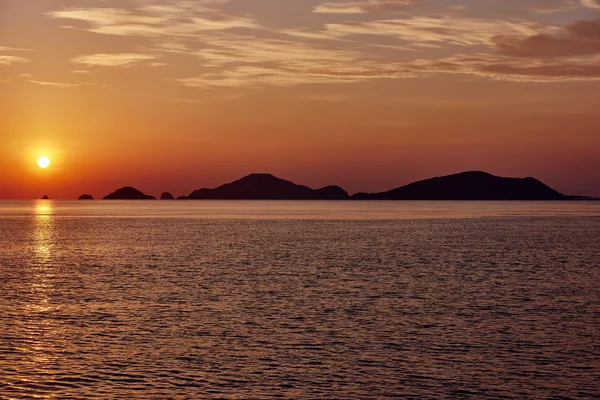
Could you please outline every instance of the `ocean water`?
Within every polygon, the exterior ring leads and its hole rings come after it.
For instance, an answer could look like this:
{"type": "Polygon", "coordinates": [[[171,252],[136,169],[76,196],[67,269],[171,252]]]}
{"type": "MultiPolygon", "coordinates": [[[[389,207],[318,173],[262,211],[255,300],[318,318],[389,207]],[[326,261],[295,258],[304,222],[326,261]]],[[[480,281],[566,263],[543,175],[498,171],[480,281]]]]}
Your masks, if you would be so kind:
{"type": "Polygon", "coordinates": [[[318,399],[441,398],[561,398],[578,399],[599,398],[600,386],[600,202],[486,202],[328,202],[5,202],[0,202],[0,398],[231,399],[305,398],[318,399]]]}

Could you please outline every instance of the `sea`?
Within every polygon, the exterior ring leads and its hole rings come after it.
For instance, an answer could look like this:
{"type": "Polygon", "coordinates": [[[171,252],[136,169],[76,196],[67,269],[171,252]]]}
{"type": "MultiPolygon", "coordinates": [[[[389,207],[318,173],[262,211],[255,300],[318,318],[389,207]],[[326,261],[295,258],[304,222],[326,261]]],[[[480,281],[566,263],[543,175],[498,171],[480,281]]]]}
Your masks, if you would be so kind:
{"type": "Polygon", "coordinates": [[[475,202],[129,201],[0,201],[0,399],[280,399],[600,399],[600,202],[475,202]]]}

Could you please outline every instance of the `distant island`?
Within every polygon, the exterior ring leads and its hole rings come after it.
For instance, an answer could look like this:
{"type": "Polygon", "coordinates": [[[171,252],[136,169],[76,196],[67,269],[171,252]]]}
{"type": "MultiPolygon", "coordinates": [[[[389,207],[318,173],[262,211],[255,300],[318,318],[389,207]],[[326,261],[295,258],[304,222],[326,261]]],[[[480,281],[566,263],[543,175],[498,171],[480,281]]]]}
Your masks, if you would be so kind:
{"type": "Polygon", "coordinates": [[[119,189],[112,193],[104,197],[104,200],[156,200],[156,198],[152,196],[147,195],[136,189],[132,187],[124,187],[119,189]]]}
{"type": "Polygon", "coordinates": [[[507,178],[495,176],[486,172],[474,171],[420,181],[385,192],[379,193],[357,193],[352,198],[358,200],[567,200],[568,197],[551,188],[534,178],[507,178]]]}
{"type": "Polygon", "coordinates": [[[239,180],[219,187],[215,189],[202,189],[192,192],[186,199],[191,200],[302,200],[345,200],[349,198],[348,192],[337,186],[330,186],[315,190],[305,186],[295,184],[291,182],[276,177],[270,174],[251,174],[239,180]]]}
{"type": "MultiPolygon", "coordinates": [[[[495,200],[499,201],[514,200],[597,200],[596,198],[581,196],[567,196],[551,188],[535,178],[506,178],[479,171],[472,171],[447,176],[437,177],[412,183],[389,191],[377,193],[358,193],[351,196],[339,186],[328,186],[317,190],[279,178],[269,174],[251,174],[233,182],[211,189],[205,188],[193,191],[190,195],[177,197],[177,200],[371,200],[495,200]]],[[[107,200],[156,200],[155,197],[147,195],[132,187],[124,187],[103,198],[107,200]]],[[[171,200],[175,197],[166,192],[161,195],[161,200],[171,200]]]]}
{"type": "Polygon", "coordinates": [[[93,196],[92,196],[88,194],[84,194],[82,195],[77,199],[80,200],[94,200],[93,196]]]}

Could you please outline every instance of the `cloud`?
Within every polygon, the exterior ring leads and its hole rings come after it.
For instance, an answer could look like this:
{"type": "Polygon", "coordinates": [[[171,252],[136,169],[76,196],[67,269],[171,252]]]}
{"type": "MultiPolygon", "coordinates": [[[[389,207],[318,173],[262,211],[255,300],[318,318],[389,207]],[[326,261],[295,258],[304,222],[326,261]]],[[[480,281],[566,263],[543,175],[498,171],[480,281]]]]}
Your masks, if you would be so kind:
{"type": "MultiPolygon", "coordinates": [[[[190,87],[206,89],[218,88],[253,89],[272,86],[283,87],[310,84],[336,84],[364,82],[380,79],[404,79],[446,74],[465,75],[522,82],[550,82],[598,79],[598,57],[600,46],[599,21],[576,21],[567,26],[553,25],[517,17],[493,18],[470,14],[469,8],[457,4],[460,13],[447,13],[448,7],[443,7],[440,15],[415,13],[422,0],[325,0],[312,11],[322,15],[306,14],[319,22],[302,20],[300,16],[293,21],[304,21],[302,25],[277,23],[277,28],[272,28],[252,15],[230,13],[225,0],[181,0],[168,2],[161,0],[134,0],[130,8],[85,8],[65,9],[47,14],[52,19],[68,20],[79,29],[98,34],[143,38],[143,45],[125,53],[79,55],[70,61],[87,66],[130,67],[143,63],[148,66],[163,67],[166,81],[190,87]],[[398,13],[377,19],[384,12],[398,13]],[[185,69],[175,67],[185,61],[185,69]],[[402,15],[410,9],[411,15],[402,15]]],[[[538,13],[550,13],[577,6],[598,7],[600,0],[530,0],[526,4],[538,13]]]]}
{"type": "Polygon", "coordinates": [[[87,31],[103,34],[130,36],[156,36],[162,33],[160,26],[167,22],[167,18],[155,15],[139,14],[126,9],[108,8],[80,8],[78,9],[70,9],[48,13],[49,17],[55,19],[65,19],[84,22],[88,24],[87,31]]]}
{"type": "Polygon", "coordinates": [[[505,55],[520,57],[547,58],[567,57],[600,54],[600,20],[587,20],[575,22],[569,25],[554,35],[546,34],[539,34],[528,36],[502,35],[496,36],[493,40],[499,51],[505,55]]]}
{"type": "Polygon", "coordinates": [[[109,8],[77,8],[47,13],[48,16],[55,19],[66,19],[83,21],[97,27],[103,26],[127,24],[136,25],[156,25],[166,21],[165,17],[153,15],[141,15],[125,9],[109,8]]]}
{"type": "Polygon", "coordinates": [[[70,83],[51,82],[47,81],[42,81],[30,79],[27,82],[35,84],[42,86],[45,86],[59,88],[66,88],[82,86],[82,84],[70,83]]]}
{"type": "Polygon", "coordinates": [[[438,60],[418,60],[408,64],[407,68],[417,70],[424,74],[437,74],[441,73],[474,75],[499,80],[521,82],[544,82],[589,81],[600,80],[600,59],[579,59],[575,58],[561,61],[518,59],[499,55],[481,54],[461,54],[438,60]]]}
{"type": "Polygon", "coordinates": [[[132,9],[110,8],[83,8],[62,10],[48,13],[48,17],[55,19],[64,19],[86,23],[85,30],[100,34],[122,36],[161,37],[159,36],[182,37],[190,37],[204,31],[228,30],[238,28],[248,28],[257,29],[261,26],[252,18],[224,13],[213,7],[223,3],[223,1],[197,0],[193,1],[180,1],[167,5],[154,1],[145,1],[139,6],[132,9]]]}
{"type": "Polygon", "coordinates": [[[0,52],[30,52],[34,51],[34,50],[22,48],[17,48],[2,46],[0,46],[0,52]]]}
{"type": "Polygon", "coordinates": [[[362,80],[365,75],[371,75],[389,70],[386,63],[366,59],[362,52],[323,47],[300,42],[281,40],[265,40],[259,41],[246,38],[230,38],[211,41],[212,48],[196,52],[196,56],[205,61],[205,65],[213,70],[191,78],[179,79],[178,82],[191,87],[239,87],[254,88],[262,86],[289,86],[312,83],[356,82],[362,80]]]}
{"type": "Polygon", "coordinates": [[[416,77],[415,72],[397,65],[364,61],[351,65],[344,63],[286,63],[271,67],[249,66],[240,66],[224,71],[203,74],[192,78],[180,79],[179,82],[188,87],[205,88],[225,87],[248,88],[257,88],[268,86],[283,87],[310,84],[352,83],[370,80],[387,78],[392,79],[416,77]]]}
{"type": "Polygon", "coordinates": [[[233,36],[204,39],[211,46],[194,54],[207,62],[205,66],[214,70],[176,81],[188,87],[207,88],[228,87],[253,89],[268,86],[291,86],[307,84],[333,84],[363,82],[381,79],[400,79],[425,77],[442,74],[469,75],[498,80],[507,80],[519,82],[549,82],[598,80],[599,74],[598,60],[592,57],[596,52],[598,30],[595,21],[580,21],[563,28],[529,21],[514,21],[441,16],[437,17],[413,17],[400,19],[361,21],[327,24],[325,30],[307,39],[321,41],[322,37],[343,39],[349,41],[321,46],[304,42],[301,35],[298,41],[272,40],[233,36]],[[373,43],[369,46],[403,54],[403,58],[414,58],[415,49],[433,47],[447,53],[452,46],[458,46],[464,53],[452,56],[396,62],[388,56],[377,56],[365,50],[348,50],[355,36],[367,36],[391,38],[406,42],[405,46],[373,43]],[[569,43],[546,46],[536,40],[540,37],[569,43]],[[550,60],[547,55],[561,55],[560,60],[550,60]],[[477,53],[467,54],[475,49],[477,53]]]}
{"type": "Polygon", "coordinates": [[[560,12],[579,7],[579,0],[533,0],[533,11],[539,13],[544,14],[548,14],[560,12]]]}
{"type": "Polygon", "coordinates": [[[90,66],[117,67],[130,67],[143,61],[155,59],[156,57],[148,54],[130,53],[120,53],[116,54],[100,54],[84,55],[76,57],[70,60],[74,63],[90,66]]]}
{"type": "MultiPolygon", "coordinates": [[[[26,58],[18,56],[0,54],[0,65],[9,66],[17,63],[21,63],[30,62],[30,60],[26,58]]],[[[0,52],[8,53],[17,52],[30,52],[34,50],[21,48],[17,48],[2,46],[0,46],[0,52]]]]}
{"type": "Polygon", "coordinates": [[[315,7],[314,13],[331,14],[362,14],[370,12],[383,11],[405,11],[409,7],[420,2],[417,0],[366,0],[362,1],[357,1],[341,3],[325,3],[315,7]]]}
{"type": "Polygon", "coordinates": [[[443,16],[437,17],[426,17],[419,16],[409,18],[365,21],[361,21],[327,24],[326,28],[329,35],[340,37],[346,37],[360,35],[380,36],[402,40],[413,46],[427,44],[448,44],[460,46],[490,45],[494,37],[500,34],[508,35],[512,34],[519,35],[534,34],[544,27],[542,24],[534,22],[516,22],[501,20],[443,16]]]}
{"type": "Polygon", "coordinates": [[[348,62],[352,62],[362,57],[361,53],[353,51],[336,49],[331,47],[324,47],[296,41],[267,39],[259,40],[248,38],[217,38],[209,39],[212,48],[201,50],[194,53],[197,57],[205,60],[214,65],[229,63],[278,63],[284,61],[295,61],[348,62]]]}
{"type": "Polygon", "coordinates": [[[582,0],[583,7],[584,6],[590,8],[596,8],[600,9],[600,0],[582,0]]]}
{"type": "Polygon", "coordinates": [[[8,66],[16,63],[20,63],[29,62],[29,60],[25,58],[15,56],[1,55],[0,56],[0,65],[3,65],[8,66]]]}
{"type": "Polygon", "coordinates": [[[356,62],[351,65],[343,63],[285,63],[271,67],[242,66],[179,80],[177,81],[185,86],[205,89],[229,87],[254,89],[267,86],[284,87],[308,84],[329,84],[352,83],[386,79],[424,78],[441,74],[468,75],[497,80],[520,82],[536,82],[541,83],[579,81],[593,81],[600,80],[600,59],[574,59],[558,61],[515,59],[510,57],[482,53],[480,54],[462,54],[446,58],[429,60],[419,60],[403,63],[380,63],[369,61],[356,62]]]}

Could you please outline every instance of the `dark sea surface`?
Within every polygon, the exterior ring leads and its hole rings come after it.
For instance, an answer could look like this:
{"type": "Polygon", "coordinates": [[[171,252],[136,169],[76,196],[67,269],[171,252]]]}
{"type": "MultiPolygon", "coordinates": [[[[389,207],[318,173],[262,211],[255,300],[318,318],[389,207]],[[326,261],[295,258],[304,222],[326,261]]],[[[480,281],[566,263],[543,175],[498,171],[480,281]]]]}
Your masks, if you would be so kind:
{"type": "Polygon", "coordinates": [[[600,396],[600,202],[71,202],[5,202],[0,202],[0,398],[229,399],[307,398],[312,399],[442,398],[587,399],[600,396]]]}

